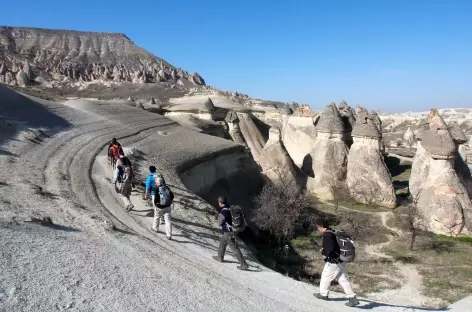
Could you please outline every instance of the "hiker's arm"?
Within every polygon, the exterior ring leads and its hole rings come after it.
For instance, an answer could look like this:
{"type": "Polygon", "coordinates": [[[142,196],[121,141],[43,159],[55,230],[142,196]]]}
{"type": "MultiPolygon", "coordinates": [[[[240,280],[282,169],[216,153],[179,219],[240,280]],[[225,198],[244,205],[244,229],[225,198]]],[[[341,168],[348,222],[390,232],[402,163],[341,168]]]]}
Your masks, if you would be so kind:
{"type": "Polygon", "coordinates": [[[225,216],[224,215],[220,213],[218,219],[218,225],[221,226],[226,222],[225,216]]]}
{"type": "Polygon", "coordinates": [[[145,184],[145,188],[144,199],[147,199],[148,197],[151,186],[151,182],[149,177],[147,177],[146,180],[145,184]]]}
{"type": "Polygon", "coordinates": [[[119,171],[117,166],[114,171],[113,178],[113,183],[116,183],[117,182],[119,171]]]}
{"type": "Polygon", "coordinates": [[[334,248],[335,244],[337,244],[336,238],[334,234],[324,234],[323,237],[323,243],[322,250],[322,254],[328,258],[336,258],[336,256],[334,248]]]}

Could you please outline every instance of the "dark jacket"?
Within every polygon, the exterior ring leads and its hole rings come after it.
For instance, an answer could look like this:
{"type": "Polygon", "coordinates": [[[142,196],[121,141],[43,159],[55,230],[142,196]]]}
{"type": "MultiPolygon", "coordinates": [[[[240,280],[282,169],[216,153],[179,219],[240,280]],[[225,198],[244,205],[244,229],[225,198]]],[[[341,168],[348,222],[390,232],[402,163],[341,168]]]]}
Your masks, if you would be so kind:
{"type": "Polygon", "coordinates": [[[219,216],[218,221],[219,226],[221,226],[222,232],[230,232],[230,230],[227,226],[228,223],[231,227],[232,225],[232,221],[231,214],[229,209],[230,205],[226,205],[221,208],[219,216]]]}
{"type": "Polygon", "coordinates": [[[340,258],[340,248],[337,242],[336,236],[330,228],[323,233],[322,244],[324,260],[325,262],[336,263],[340,263],[342,262],[340,258]]]}

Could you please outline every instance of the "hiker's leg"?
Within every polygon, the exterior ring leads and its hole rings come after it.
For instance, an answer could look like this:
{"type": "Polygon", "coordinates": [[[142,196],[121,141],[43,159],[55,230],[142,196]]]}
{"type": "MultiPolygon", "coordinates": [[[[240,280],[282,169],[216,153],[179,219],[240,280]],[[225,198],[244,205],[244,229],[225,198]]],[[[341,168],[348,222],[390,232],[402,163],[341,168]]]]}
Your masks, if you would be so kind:
{"type": "Polygon", "coordinates": [[[352,298],[356,296],[356,295],[353,291],[349,278],[347,274],[347,267],[345,263],[340,263],[339,265],[338,263],[339,270],[338,277],[337,275],[337,280],[339,284],[343,289],[345,293],[348,298],[352,298]]]}
{"type": "Polygon", "coordinates": [[[225,235],[229,233],[223,233],[223,234],[220,241],[218,252],[218,258],[221,260],[225,259],[224,258],[225,253],[227,244],[227,241],[229,236],[225,235]]]}
{"type": "Polygon", "coordinates": [[[164,216],[165,222],[166,236],[170,237],[172,236],[172,232],[171,215],[171,207],[168,207],[161,210],[164,210],[164,216]]]}
{"type": "Polygon", "coordinates": [[[240,250],[237,245],[236,239],[237,239],[235,235],[231,235],[231,233],[227,242],[230,248],[234,254],[237,259],[237,260],[241,266],[247,266],[247,264],[240,250]]]}
{"type": "MultiPolygon", "coordinates": [[[[161,210],[154,205],[153,204],[154,210],[154,218],[152,226],[152,230],[157,231],[158,231],[159,227],[159,218],[160,218],[158,210],[161,210]]],[[[154,194],[152,197],[154,203],[154,194]]]]}
{"type": "Polygon", "coordinates": [[[126,207],[128,207],[131,203],[129,197],[122,194],[121,197],[126,207]]]}
{"type": "Polygon", "coordinates": [[[338,275],[340,271],[340,269],[337,265],[332,263],[326,262],[324,266],[324,268],[321,275],[320,286],[320,295],[324,296],[328,296],[329,290],[331,283],[338,275]]]}

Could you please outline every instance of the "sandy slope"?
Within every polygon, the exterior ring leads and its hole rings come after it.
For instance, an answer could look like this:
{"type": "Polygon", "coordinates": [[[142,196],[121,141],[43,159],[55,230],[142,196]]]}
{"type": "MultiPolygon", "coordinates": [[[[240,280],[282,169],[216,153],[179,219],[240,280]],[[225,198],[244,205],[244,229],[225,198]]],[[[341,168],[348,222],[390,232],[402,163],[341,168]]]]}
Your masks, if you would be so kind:
{"type": "MultiPolygon", "coordinates": [[[[198,134],[184,129],[168,119],[123,105],[100,102],[73,101],[63,104],[42,102],[44,106],[33,115],[26,110],[11,111],[8,118],[22,121],[46,118],[40,125],[47,128],[66,127],[49,137],[40,138],[33,142],[16,138],[2,141],[0,157],[0,244],[0,311],[285,311],[350,311],[341,301],[321,302],[315,300],[311,294],[318,289],[310,285],[294,281],[262,267],[250,260],[251,272],[239,272],[234,263],[217,264],[212,259],[219,233],[212,226],[211,207],[193,194],[179,181],[176,168],[181,168],[187,162],[223,149],[231,151],[235,147],[230,142],[198,134]],[[103,161],[104,145],[114,135],[126,146],[133,146],[142,151],[138,172],[142,175],[149,163],[157,163],[177,194],[177,202],[187,199],[188,205],[177,204],[175,210],[175,240],[170,242],[149,230],[150,222],[148,207],[134,194],[133,199],[138,211],[128,214],[124,212],[121,203],[108,184],[110,173],[103,161]],[[32,215],[51,216],[56,226],[46,227],[33,223],[25,223],[32,215]],[[48,119],[47,115],[52,113],[60,119],[48,119]],[[110,230],[112,222],[116,230],[110,230]]],[[[403,308],[364,302],[364,308],[380,311],[407,311],[403,308]]],[[[0,86],[0,97],[6,97],[10,91],[0,86]]],[[[26,100],[18,97],[13,104],[22,106],[26,100]]]]}

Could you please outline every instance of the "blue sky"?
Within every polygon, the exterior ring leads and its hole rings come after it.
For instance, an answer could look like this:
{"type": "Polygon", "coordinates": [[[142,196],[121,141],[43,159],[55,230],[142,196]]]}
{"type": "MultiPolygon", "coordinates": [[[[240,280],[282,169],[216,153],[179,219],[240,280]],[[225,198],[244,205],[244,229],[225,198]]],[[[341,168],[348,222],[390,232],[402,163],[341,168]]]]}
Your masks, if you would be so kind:
{"type": "Polygon", "coordinates": [[[472,107],[472,1],[462,0],[357,0],[333,1],[301,0],[284,1],[272,0],[194,0],[163,1],[159,0],[133,1],[113,0],[22,0],[19,8],[17,1],[3,1],[2,6],[3,15],[0,24],[12,26],[27,26],[95,31],[121,32],[127,34],[135,43],[175,65],[201,74],[209,84],[227,90],[236,90],[258,98],[306,103],[316,108],[322,107],[330,102],[344,99],[352,105],[359,104],[382,111],[420,111],[435,107],[472,107]]]}

